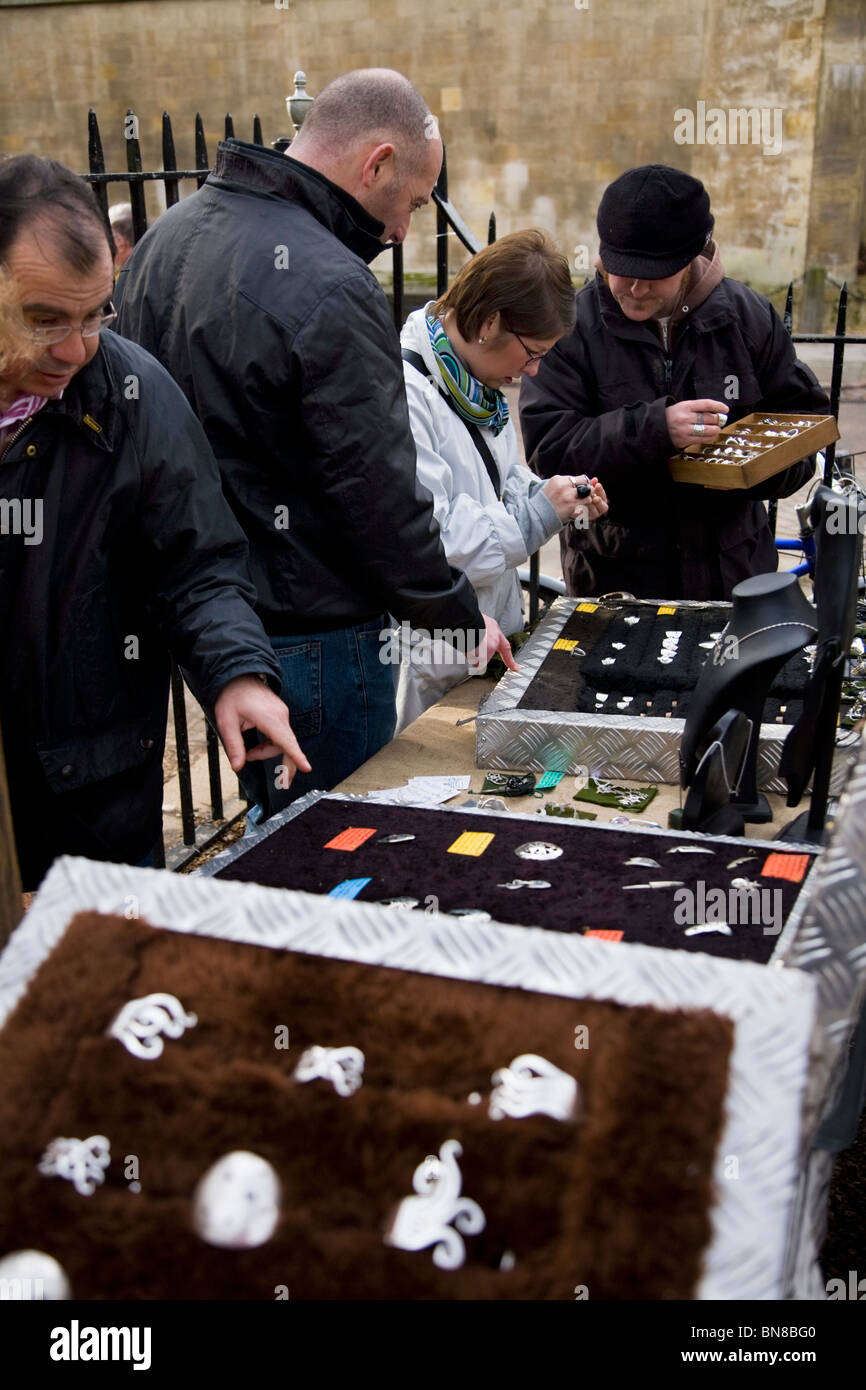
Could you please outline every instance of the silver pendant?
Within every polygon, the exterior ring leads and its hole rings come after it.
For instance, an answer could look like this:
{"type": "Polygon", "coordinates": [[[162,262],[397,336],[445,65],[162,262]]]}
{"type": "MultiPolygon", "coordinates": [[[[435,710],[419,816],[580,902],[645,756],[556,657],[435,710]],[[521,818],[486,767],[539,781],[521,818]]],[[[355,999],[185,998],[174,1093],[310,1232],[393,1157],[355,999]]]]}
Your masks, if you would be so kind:
{"type": "Polygon", "coordinates": [[[77,1192],[82,1195],[92,1195],[96,1186],[104,1183],[105,1171],[110,1163],[110,1146],[108,1138],[102,1135],[94,1135],[84,1140],[62,1137],[51,1140],[38,1165],[38,1171],[45,1176],[57,1176],[72,1182],[77,1192]]]}
{"type": "Polygon", "coordinates": [[[646,857],[636,857],[625,861],[626,866],[632,866],[652,868],[659,868],[662,866],[655,859],[646,857]]]}
{"type": "Polygon", "coordinates": [[[180,1038],[185,1030],[196,1026],[198,1017],[193,1013],[187,1014],[176,997],[166,993],[154,993],[128,1002],[117,1015],[107,1030],[107,1035],[118,1039],[130,1054],[141,1059],[150,1060],[158,1058],[164,1050],[164,1041],[158,1034],[163,1033],[170,1038],[180,1038]]]}
{"type": "Polygon", "coordinates": [[[407,909],[413,909],[419,905],[420,900],[408,896],[404,897],[387,898],[382,900],[378,900],[378,905],[384,906],[388,908],[407,909]]]}
{"type": "Polygon", "coordinates": [[[624,618],[624,623],[631,626],[639,623],[640,619],[639,616],[633,615],[629,615],[624,618]]]}
{"type": "Polygon", "coordinates": [[[305,1083],[315,1079],[329,1080],[339,1095],[347,1098],[362,1087],[365,1058],[361,1050],[353,1046],[325,1047],[313,1045],[304,1052],[296,1065],[293,1075],[298,1082],[305,1083]]]}
{"type": "Polygon", "coordinates": [[[663,880],[646,883],[624,886],[624,891],[631,891],[647,889],[659,889],[683,886],[683,881],[671,880],[663,880]]]}
{"type": "Polygon", "coordinates": [[[193,1195],[193,1225],[197,1235],[208,1244],[225,1249],[250,1249],[259,1247],[271,1239],[278,1225],[280,1209],[281,1189],[276,1171],[269,1162],[257,1154],[243,1150],[237,1150],[226,1154],[209,1168],[199,1181],[193,1195]]]}
{"type": "Polygon", "coordinates": [[[735,859],[727,864],[727,869],[732,869],[741,865],[749,862],[757,857],[756,853],[752,853],[735,859]]]}
{"type": "Polygon", "coordinates": [[[44,1252],[32,1249],[12,1251],[0,1260],[0,1288],[4,1291],[3,1298],[26,1301],[36,1300],[51,1301],[69,1300],[72,1296],[70,1284],[64,1269],[53,1257],[44,1252]]]}
{"type": "Polygon", "coordinates": [[[563,850],[560,846],[547,842],[526,842],[515,849],[515,854],[522,859],[542,861],[555,859],[563,855],[563,850]]]}
{"type": "Polygon", "coordinates": [[[400,843],[414,840],[416,838],[414,834],[404,833],[395,833],[382,838],[376,843],[385,844],[400,843]]]}
{"type": "Polygon", "coordinates": [[[578,1084],[574,1077],[558,1068],[541,1056],[534,1054],[524,1054],[515,1058],[508,1067],[495,1071],[492,1077],[493,1087],[487,1112],[492,1120],[499,1120],[505,1117],[522,1118],[535,1114],[545,1114],[556,1120],[569,1121],[576,1115],[578,1096],[578,1084]]]}
{"type": "Polygon", "coordinates": [[[744,877],[736,877],[731,882],[731,887],[738,890],[760,890],[761,886],[758,882],[744,877]]]}
{"type": "Polygon", "coordinates": [[[503,883],[496,885],[500,888],[515,890],[522,888],[537,889],[549,889],[552,884],[544,880],[529,880],[515,879],[507,883],[503,883]]]}
{"type": "Polygon", "coordinates": [[[606,666],[610,665],[615,664],[616,658],[602,658],[602,664],[606,666]]]}
{"type": "Polygon", "coordinates": [[[621,642],[612,642],[611,645],[612,649],[619,651],[625,649],[626,644],[621,642]]]}
{"type": "Polygon", "coordinates": [[[461,1196],[462,1176],[457,1161],[463,1151],[459,1141],[448,1139],[441,1145],[438,1158],[434,1155],[428,1156],[414,1171],[412,1183],[416,1195],[404,1198],[399,1204],[383,1241],[392,1247],[416,1253],[434,1244],[433,1263],[440,1269],[452,1270],[461,1267],[465,1260],[465,1245],[461,1235],[473,1235],[485,1230],[486,1219],[480,1206],[472,1199],[461,1196]]]}
{"type": "Polygon", "coordinates": [[[732,936],[731,928],[724,922],[717,923],[707,923],[695,925],[685,929],[685,936],[695,936],[701,934],[716,932],[730,936],[732,936]]]}
{"type": "Polygon", "coordinates": [[[465,921],[474,921],[478,923],[488,922],[492,920],[492,915],[488,911],[472,908],[459,908],[450,910],[446,915],[452,915],[465,921]]]}
{"type": "Polygon", "coordinates": [[[695,846],[686,845],[675,847],[665,852],[671,854],[679,853],[686,854],[697,854],[714,856],[715,851],[695,846]]]}

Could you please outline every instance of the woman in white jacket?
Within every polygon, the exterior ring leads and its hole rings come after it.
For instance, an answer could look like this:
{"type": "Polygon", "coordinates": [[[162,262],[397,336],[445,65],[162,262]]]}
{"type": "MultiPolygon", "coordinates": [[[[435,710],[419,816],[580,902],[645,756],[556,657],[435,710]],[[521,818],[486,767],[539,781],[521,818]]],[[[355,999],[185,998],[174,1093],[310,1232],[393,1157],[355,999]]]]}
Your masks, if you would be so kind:
{"type": "MultiPolygon", "coordinates": [[[[567,261],[544,231],[532,230],[509,234],[477,254],[464,266],[442,298],[409,315],[401,335],[410,422],[416,445],[418,478],[432,494],[443,545],[451,564],[465,571],[476,590],[481,611],[496,618],[505,633],[512,634],[523,627],[522,597],[516,568],[572,518],[588,524],[608,511],[605,492],[596,479],[557,476],[541,481],[519,460],[516,435],[502,387],[524,375],[534,375],[545,353],[574,326],[574,294],[567,261]]],[[[391,660],[400,661],[397,688],[397,730],[406,726],[454,685],[477,671],[447,641],[426,633],[409,634],[404,630],[391,648],[391,660]]]]}

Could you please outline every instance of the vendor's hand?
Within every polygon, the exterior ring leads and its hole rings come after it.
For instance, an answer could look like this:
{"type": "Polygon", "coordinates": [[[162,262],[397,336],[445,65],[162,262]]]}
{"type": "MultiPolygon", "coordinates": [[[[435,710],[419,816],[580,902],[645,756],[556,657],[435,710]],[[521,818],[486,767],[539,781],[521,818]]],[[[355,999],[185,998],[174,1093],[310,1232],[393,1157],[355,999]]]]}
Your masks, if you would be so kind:
{"type": "Polygon", "coordinates": [[[487,615],[483,615],[485,624],[485,637],[478,649],[467,657],[469,665],[479,667],[485,667],[493,655],[498,652],[507,668],[515,672],[519,670],[513,656],[510,643],[496,620],[487,615]]]}
{"type": "Polygon", "coordinates": [[[577,476],[556,475],[550,478],[542,490],[556,511],[561,522],[576,520],[579,525],[587,525],[607,512],[608,504],[605,491],[596,478],[590,479],[586,474],[577,476]],[[581,484],[591,487],[591,494],[583,500],[577,496],[577,486],[581,484]]]}
{"type": "Polygon", "coordinates": [[[673,444],[680,449],[696,444],[713,442],[726,422],[729,407],[725,403],[710,399],[700,399],[680,402],[666,408],[665,414],[668,431],[673,444]]]}
{"type": "Polygon", "coordinates": [[[214,717],[232,769],[237,773],[247,761],[262,760],[283,754],[290,783],[297,770],[308,772],[312,770],[292,731],[287,706],[269,687],[252,674],[231,679],[221,690],[214,707],[214,717]],[[268,741],[248,750],[244,747],[243,731],[256,728],[268,741]]]}

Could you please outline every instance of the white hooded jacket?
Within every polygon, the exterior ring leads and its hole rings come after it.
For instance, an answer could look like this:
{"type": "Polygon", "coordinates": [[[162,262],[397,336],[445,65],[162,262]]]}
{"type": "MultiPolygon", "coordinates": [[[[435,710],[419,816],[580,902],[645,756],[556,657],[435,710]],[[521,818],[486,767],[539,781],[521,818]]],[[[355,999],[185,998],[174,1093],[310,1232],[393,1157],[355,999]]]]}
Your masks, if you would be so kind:
{"type": "MultiPolygon", "coordinates": [[[[448,403],[424,319],[429,305],[410,314],[401,333],[401,346],[420,354],[429,370],[429,377],[404,360],[404,374],[410,422],[416,446],[418,480],[430,491],[448,562],[464,571],[475,589],[482,612],[495,618],[507,635],[523,628],[522,598],[516,568],[562,527],[559,517],[543,491],[545,480],[539,479],[519,460],[514,426],[511,419],[497,437],[488,427],[480,426],[499,472],[502,496],[499,501],[482,458],[466,425],[448,403]]],[[[394,648],[393,660],[400,654],[397,694],[398,732],[442,696],[452,686],[475,672],[446,641],[405,642],[405,634],[400,646],[394,648]]]]}

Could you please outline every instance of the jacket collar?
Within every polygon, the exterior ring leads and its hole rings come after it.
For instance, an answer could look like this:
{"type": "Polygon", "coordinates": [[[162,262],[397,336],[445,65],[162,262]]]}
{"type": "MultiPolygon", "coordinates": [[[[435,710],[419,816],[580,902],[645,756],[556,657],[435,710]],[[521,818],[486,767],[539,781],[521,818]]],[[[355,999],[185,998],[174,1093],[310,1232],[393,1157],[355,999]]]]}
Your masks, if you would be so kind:
{"type": "Polygon", "coordinates": [[[100,338],[100,346],[92,361],[74,377],[59,400],[49,400],[37,418],[61,416],[68,418],[91,443],[108,452],[114,448],[117,419],[117,402],[124,385],[112,361],[111,340],[114,336],[110,329],[103,329],[100,338]]]}
{"type": "Polygon", "coordinates": [[[281,197],[300,204],[345,245],[368,264],[386,248],[380,238],[386,227],[347,192],[318,171],[286,155],[262,146],[232,139],[219,143],[215,168],[208,177],[207,184],[230,188],[243,188],[264,196],[281,197]]]}
{"type": "MultiPolygon", "coordinates": [[[[622,312],[601,275],[597,271],[593,287],[597,296],[600,314],[604,327],[620,338],[641,341],[651,340],[658,346],[659,338],[656,324],[652,321],[636,322],[629,320],[622,312]]],[[[727,290],[725,278],[721,278],[704,299],[687,316],[692,329],[697,332],[713,332],[734,317],[734,307],[727,290]]],[[[682,324],[686,320],[679,311],[677,317],[682,324]]],[[[688,293],[684,302],[689,301],[688,293]]]]}

